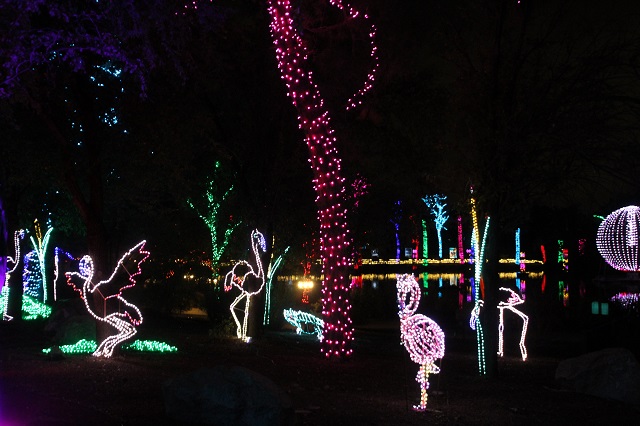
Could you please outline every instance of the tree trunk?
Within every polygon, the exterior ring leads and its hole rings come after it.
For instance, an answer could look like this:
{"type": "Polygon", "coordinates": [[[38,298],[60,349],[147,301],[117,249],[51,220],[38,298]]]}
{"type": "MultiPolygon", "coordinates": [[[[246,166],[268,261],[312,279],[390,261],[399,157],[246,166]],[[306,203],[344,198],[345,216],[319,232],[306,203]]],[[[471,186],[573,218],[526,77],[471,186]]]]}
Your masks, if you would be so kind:
{"type": "MultiPolygon", "coordinates": [[[[85,168],[86,176],[79,177],[74,162],[71,147],[71,143],[54,120],[39,104],[32,100],[33,105],[46,126],[61,152],[63,161],[61,178],[67,187],[72,200],[81,217],[87,232],[87,250],[94,263],[94,282],[98,282],[107,276],[107,238],[103,218],[104,193],[103,188],[101,160],[97,130],[94,122],[97,116],[93,107],[93,100],[86,97],[81,101],[83,114],[84,144],[87,157],[87,164],[92,165],[85,168]],[[85,180],[88,185],[87,196],[82,190],[79,182],[85,180]]],[[[96,331],[98,344],[112,332],[107,324],[102,321],[97,321],[97,327],[96,331]]],[[[103,298],[95,292],[93,296],[94,311],[99,316],[103,317],[106,315],[103,298]]]]}
{"type": "Polygon", "coordinates": [[[329,122],[329,112],[324,108],[322,96],[313,81],[305,44],[297,32],[295,24],[292,19],[294,12],[288,0],[269,0],[267,4],[271,18],[271,33],[276,49],[276,57],[282,78],[286,84],[289,97],[297,110],[300,129],[304,132],[306,144],[309,150],[309,159],[314,176],[313,180],[320,224],[320,252],[323,263],[324,278],[322,287],[323,301],[324,338],[320,349],[327,358],[335,357],[342,358],[350,357],[352,350],[353,331],[350,312],[348,277],[350,252],[350,244],[345,197],[345,180],[341,175],[339,158],[335,145],[336,140],[329,122]]]}

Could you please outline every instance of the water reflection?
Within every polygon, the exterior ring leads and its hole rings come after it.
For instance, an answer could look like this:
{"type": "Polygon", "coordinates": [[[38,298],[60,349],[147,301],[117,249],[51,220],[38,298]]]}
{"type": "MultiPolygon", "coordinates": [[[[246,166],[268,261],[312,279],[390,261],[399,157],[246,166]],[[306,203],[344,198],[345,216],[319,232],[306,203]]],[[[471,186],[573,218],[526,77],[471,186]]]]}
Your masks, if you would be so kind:
{"type": "MultiPolygon", "coordinates": [[[[561,271],[548,274],[540,272],[528,271],[524,273],[510,272],[500,273],[498,287],[508,288],[518,293],[524,302],[517,307],[530,319],[527,335],[541,344],[545,338],[549,349],[566,341],[566,351],[583,351],[608,345],[627,345],[629,341],[640,342],[640,327],[635,327],[635,318],[640,318],[639,297],[636,292],[621,292],[608,285],[599,285],[591,278],[577,274],[571,275],[561,271]],[[620,328],[615,321],[633,324],[620,328]],[[567,334],[574,336],[568,340],[567,334]],[[627,336],[632,331],[633,337],[627,336]]],[[[433,318],[450,336],[470,336],[469,320],[474,304],[475,291],[482,292],[482,283],[476,287],[471,273],[423,273],[415,275],[421,289],[422,297],[419,312],[433,318]]],[[[392,330],[398,320],[398,314],[395,273],[371,273],[351,276],[350,300],[352,304],[351,317],[356,328],[371,325],[376,327],[389,326],[392,330]]],[[[316,285],[310,295],[311,305],[295,308],[308,310],[314,306],[318,315],[321,309],[321,276],[311,276],[316,285]]],[[[300,277],[280,277],[281,287],[294,295],[291,300],[299,302],[301,295],[295,285],[300,277]]],[[[522,326],[522,320],[516,316],[509,316],[504,322],[511,322],[507,327],[508,338],[516,339],[520,336],[510,330],[519,330],[522,326]]]]}
{"type": "MultiPolygon", "coordinates": [[[[451,309],[470,310],[474,303],[475,291],[480,291],[482,296],[483,289],[475,284],[472,274],[456,273],[430,273],[424,272],[415,276],[421,287],[427,306],[436,304],[440,305],[445,304],[451,309]]],[[[569,302],[569,285],[564,281],[559,279],[558,284],[557,296],[545,293],[547,289],[547,278],[543,272],[505,272],[499,274],[499,287],[510,288],[518,292],[524,301],[536,304],[543,300],[567,307],[569,302]]],[[[351,293],[354,304],[374,305],[378,307],[387,306],[388,311],[383,316],[396,316],[395,296],[396,274],[392,273],[370,273],[351,276],[351,293]],[[388,299],[381,302],[381,298],[388,299]]],[[[293,287],[301,277],[300,276],[279,277],[279,281],[283,281],[293,287]]],[[[305,276],[317,284],[321,282],[322,276],[305,276]]],[[[355,309],[366,310],[366,305],[355,309]]],[[[320,285],[314,287],[319,290],[320,285]]]]}

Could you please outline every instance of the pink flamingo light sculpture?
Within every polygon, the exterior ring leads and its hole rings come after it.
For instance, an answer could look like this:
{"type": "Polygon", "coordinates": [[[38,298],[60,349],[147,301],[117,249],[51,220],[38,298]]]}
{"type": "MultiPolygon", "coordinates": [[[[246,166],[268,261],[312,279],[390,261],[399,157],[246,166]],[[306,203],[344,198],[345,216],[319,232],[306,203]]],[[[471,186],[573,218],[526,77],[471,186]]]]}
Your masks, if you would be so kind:
{"type": "Polygon", "coordinates": [[[240,261],[225,275],[224,286],[225,291],[230,291],[235,285],[241,292],[230,305],[230,310],[237,326],[237,337],[245,342],[249,343],[251,339],[247,334],[248,319],[250,311],[250,305],[251,297],[261,292],[265,284],[265,276],[260,256],[260,250],[266,252],[266,243],[263,234],[254,229],[251,234],[251,243],[256,265],[256,269],[246,261],[240,261]],[[243,323],[241,324],[236,313],[236,307],[244,298],[245,301],[243,323]],[[256,280],[259,284],[256,289],[252,290],[245,286],[245,282],[249,278],[256,280]]]}
{"type": "Polygon", "coordinates": [[[420,300],[420,287],[412,274],[397,275],[397,298],[398,302],[402,343],[413,361],[421,366],[415,379],[419,383],[421,390],[420,405],[412,407],[417,411],[425,411],[427,402],[427,390],[429,386],[428,378],[429,374],[437,374],[441,370],[435,363],[436,359],[441,359],[444,355],[445,348],[444,333],[436,322],[421,314],[415,314],[420,300]]]}
{"type": "Polygon", "coordinates": [[[89,313],[97,320],[104,322],[115,328],[119,333],[106,337],[99,345],[93,356],[100,357],[111,357],[115,348],[124,341],[134,336],[137,332],[136,327],[142,323],[142,316],[138,307],[127,301],[122,295],[123,291],[136,285],[135,277],[141,273],[140,265],[148,258],[149,253],[143,249],[146,241],[142,241],[125,253],[119,261],[110,277],[95,284],[92,281],[94,273],[93,259],[87,255],[80,260],[79,267],[79,272],[66,272],[67,283],[73,287],[75,291],[79,292],[89,313]],[[102,297],[105,304],[105,316],[96,313],[89,303],[89,295],[98,292],[102,297]],[[109,295],[109,284],[123,279],[127,279],[128,283],[119,288],[118,292],[109,295]],[[106,303],[111,300],[118,301],[118,311],[106,314],[106,303]],[[82,286],[78,286],[78,282],[82,282],[82,286]]]}

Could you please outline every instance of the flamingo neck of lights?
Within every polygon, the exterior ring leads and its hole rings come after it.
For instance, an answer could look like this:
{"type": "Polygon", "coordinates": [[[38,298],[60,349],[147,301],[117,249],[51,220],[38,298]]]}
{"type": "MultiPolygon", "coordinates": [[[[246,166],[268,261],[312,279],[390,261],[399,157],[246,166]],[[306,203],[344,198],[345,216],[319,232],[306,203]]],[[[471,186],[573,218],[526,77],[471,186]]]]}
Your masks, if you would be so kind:
{"type": "Polygon", "coordinates": [[[99,357],[111,357],[115,348],[125,341],[133,337],[137,332],[136,327],[142,323],[143,317],[138,307],[127,301],[122,295],[124,290],[135,286],[136,282],[135,277],[141,273],[140,265],[149,257],[149,253],[143,249],[147,241],[143,240],[125,253],[120,259],[110,277],[95,284],[92,281],[94,273],[93,259],[87,255],[80,260],[79,272],[66,273],[67,283],[73,287],[75,291],[79,292],[87,310],[96,320],[104,322],[115,328],[119,332],[115,335],[109,336],[98,345],[93,355],[99,357]],[[109,299],[117,299],[124,312],[118,312],[107,313],[103,316],[96,313],[89,304],[89,296],[96,292],[101,295],[105,302],[109,299]],[[123,272],[129,282],[120,287],[118,292],[110,295],[102,292],[123,272]],[[74,282],[75,278],[83,283],[80,289],[74,282]],[[125,262],[133,262],[134,269],[129,264],[125,262]],[[138,260],[137,254],[142,255],[138,260]]]}
{"type": "Polygon", "coordinates": [[[420,366],[416,379],[420,386],[421,391],[420,404],[413,407],[417,412],[426,410],[428,395],[429,383],[428,378],[430,374],[438,374],[440,369],[434,362],[444,356],[445,346],[444,333],[437,323],[422,314],[415,314],[420,300],[420,288],[413,274],[405,274],[397,276],[397,296],[399,311],[401,335],[402,342],[409,354],[411,359],[420,366]]]}
{"type": "Polygon", "coordinates": [[[250,312],[250,307],[251,297],[261,292],[265,285],[265,277],[260,254],[266,251],[266,244],[264,236],[257,229],[251,232],[251,244],[256,266],[256,270],[254,270],[252,265],[246,261],[240,261],[226,274],[224,282],[224,291],[230,291],[234,286],[240,290],[240,294],[236,298],[230,305],[230,310],[237,327],[237,337],[245,342],[250,343],[251,337],[247,335],[250,312]],[[236,307],[243,299],[245,302],[243,319],[241,323],[236,313],[236,307]],[[254,290],[249,289],[245,284],[248,277],[252,277],[259,282],[258,288],[254,290]],[[246,272],[241,273],[242,269],[246,272]]]}

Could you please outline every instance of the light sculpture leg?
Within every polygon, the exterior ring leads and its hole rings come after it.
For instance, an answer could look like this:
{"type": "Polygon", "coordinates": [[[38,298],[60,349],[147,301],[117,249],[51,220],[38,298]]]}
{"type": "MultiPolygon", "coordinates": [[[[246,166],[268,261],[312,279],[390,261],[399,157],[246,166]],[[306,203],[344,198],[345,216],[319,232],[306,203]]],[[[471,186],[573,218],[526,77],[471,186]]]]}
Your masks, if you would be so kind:
{"type": "Polygon", "coordinates": [[[429,389],[429,374],[437,374],[440,370],[433,362],[429,362],[421,365],[416,377],[416,381],[420,384],[421,393],[420,404],[416,406],[413,406],[413,409],[417,411],[425,411],[427,406],[428,396],[427,390],[429,389]]]}
{"type": "Polygon", "coordinates": [[[519,343],[519,347],[521,352],[522,359],[524,362],[527,358],[527,352],[525,344],[526,333],[529,319],[528,316],[512,306],[503,306],[499,308],[500,318],[499,327],[499,342],[498,355],[503,357],[503,341],[504,319],[504,309],[508,309],[523,319],[523,326],[521,331],[521,335],[519,343]]]}
{"type": "MultiPolygon", "coordinates": [[[[243,292],[230,304],[230,310],[236,324],[237,328],[237,337],[240,339],[244,339],[245,334],[242,331],[246,331],[246,327],[240,323],[235,311],[236,309],[236,305],[243,299],[248,295],[243,292]]],[[[245,306],[245,320],[246,316],[247,310],[245,306]]],[[[244,320],[243,323],[247,323],[244,320]]]]}
{"type": "Polygon", "coordinates": [[[515,308],[511,308],[512,311],[518,315],[523,319],[523,327],[521,332],[521,336],[519,344],[523,361],[527,360],[527,353],[526,349],[525,342],[526,333],[528,325],[528,316],[523,313],[515,308]]]}
{"type": "Polygon", "coordinates": [[[248,343],[250,342],[251,338],[252,337],[247,336],[248,322],[249,315],[250,309],[250,295],[247,295],[246,300],[244,316],[243,321],[242,336],[242,340],[248,343]]]}
{"type": "Polygon", "coordinates": [[[4,285],[1,292],[0,297],[0,308],[2,309],[3,313],[3,320],[5,321],[9,321],[13,319],[13,317],[9,315],[8,314],[8,307],[9,295],[10,289],[8,285],[4,285]]]}
{"type": "Polygon", "coordinates": [[[502,357],[503,355],[503,346],[504,318],[504,309],[503,307],[499,307],[499,335],[498,346],[498,350],[497,354],[502,357]]]}
{"type": "Polygon", "coordinates": [[[102,341],[96,350],[92,355],[98,357],[103,356],[108,358],[112,356],[113,352],[118,345],[124,341],[134,336],[137,332],[136,328],[128,321],[117,318],[110,318],[105,322],[117,329],[120,333],[108,337],[102,341]]]}

